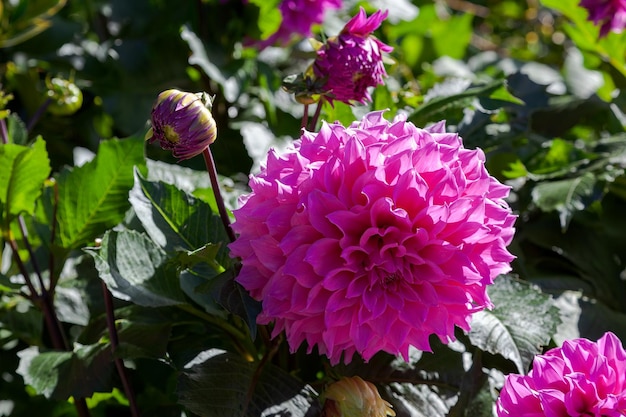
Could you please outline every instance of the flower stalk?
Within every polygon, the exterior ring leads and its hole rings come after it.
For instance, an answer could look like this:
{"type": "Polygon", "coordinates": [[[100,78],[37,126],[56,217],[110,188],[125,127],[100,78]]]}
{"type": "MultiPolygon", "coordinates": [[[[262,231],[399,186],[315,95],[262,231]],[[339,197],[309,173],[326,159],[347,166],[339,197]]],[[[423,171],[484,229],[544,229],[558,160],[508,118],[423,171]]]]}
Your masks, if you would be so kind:
{"type": "Polygon", "coordinates": [[[231,226],[230,219],[221,194],[217,173],[214,161],[210,148],[207,146],[202,153],[207,169],[218,209],[219,215],[230,241],[233,242],[237,239],[231,226]]]}

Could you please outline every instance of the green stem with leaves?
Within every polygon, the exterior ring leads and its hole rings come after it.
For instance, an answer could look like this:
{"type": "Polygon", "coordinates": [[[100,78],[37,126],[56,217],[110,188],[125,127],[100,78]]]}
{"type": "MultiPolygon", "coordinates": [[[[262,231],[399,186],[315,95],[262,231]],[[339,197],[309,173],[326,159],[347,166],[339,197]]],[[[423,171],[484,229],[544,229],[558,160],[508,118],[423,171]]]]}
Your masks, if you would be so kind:
{"type": "MultiPolygon", "coordinates": [[[[22,240],[29,254],[30,259],[38,279],[39,285],[39,291],[32,283],[29,272],[19,254],[19,249],[16,241],[14,237],[10,235],[7,240],[12,251],[14,258],[30,292],[29,297],[33,304],[41,310],[54,348],[58,350],[72,351],[63,331],[61,323],[54,308],[54,292],[47,290],[40,270],[35,258],[35,254],[29,241],[25,223],[21,215],[18,215],[17,219],[20,230],[22,234],[22,240]]],[[[74,405],[79,417],[90,417],[89,409],[84,398],[74,398],[74,405]]],[[[0,119],[0,141],[4,144],[8,144],[9,141],[7,128],[5,119],[0,119]]]]}

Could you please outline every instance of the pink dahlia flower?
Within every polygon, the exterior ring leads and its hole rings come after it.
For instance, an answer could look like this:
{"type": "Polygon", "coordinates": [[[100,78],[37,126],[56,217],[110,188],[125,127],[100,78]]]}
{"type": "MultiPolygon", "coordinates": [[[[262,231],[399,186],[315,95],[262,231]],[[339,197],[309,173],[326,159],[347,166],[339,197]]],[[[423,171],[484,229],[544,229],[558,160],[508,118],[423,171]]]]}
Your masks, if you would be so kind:
{"type": "Polygon", "coordinates": [[[508,375],[497,402],[497,416],[502,417],[506,416],[527,417],[567,417],[571,416],[608,417],[626,417],[626,353],[619,339],[612,333],[608,332],[595,343],[586,339],[577,339],[565,342],[562,347],[555,348],[542,355],[535,356],[532,369],[527,376],[519,375],[508,375]]]}
{"type": "Polygon", "coordinates": [[[618,33],[621,33],[626,27],[626,0],[581,0],[579,5],[587,9],[589,13],[588,19],[597,25],[601,25],[600,34],[601,37],[605,36],[611,31],[618,33]]]}
{"type": "Polygon", "coordinates": [[[455,325],[469,331],[470,314],[491,305],[485,289],[498,274],[508,272],[513,258],[506,248],[513,236],[515,218],[504,199],[510,190],[486,172],[483,151],[464,149],[458,135],[445,133],[444,121],[426,129],[419,129],[400,115],[390,122],[383,118],[383,112],[373,112],[346,128],[339,123],[323,124],[319,133],[305,131],[291,150],[281,156],[270,150],[266,166],[259,174],[250,178],[251,193],[241,199],[233,229],[241,235],[230,247],[233,256],[241,257],[242,267],[237,280],[256,299],[262,301],[262,311],[257,320],[261,325],[274,322],[273,337],[284,330],[292,351],[306,341],[310,352],[314,346],[333,363],[350,362],[356,351],[366,360],[381,350],[407,358],[410,346],[429,351],[429,336],[436,333],[443,342],[453,341],[455,325]]]}
{"type": "Polygon", "coordinates": [[[383,84],[383,77],[387,76],[383,62],[383,52],[391,52],[393,48],[385,44],[371,35],[373,31],[377,29],[388,14],[379,10],[368,18],[362,7],[358,14],[349,21],[338,36],[329,39],[317,52],[317,57],[313,65],[314,73],[316,77],[327,80],[324,89],[331,94],[329,99],[331,103],[333,99],[347,103],[356,102],[364,103],[372,99],[367,89],[383,84]]]}
{"type": "Polygon", "coordinates": [[[309,37],[312,35],[311,27],[322,23],[324,18],[325,11],[329,9],[339,9],[342,5],[342,0],[282,0],[279,5],[279,9],[282,16],[281,24],[276,32],[267,39],[256,45],[262,48],[278,43],[288,43],[294,36],[309,37]]]}

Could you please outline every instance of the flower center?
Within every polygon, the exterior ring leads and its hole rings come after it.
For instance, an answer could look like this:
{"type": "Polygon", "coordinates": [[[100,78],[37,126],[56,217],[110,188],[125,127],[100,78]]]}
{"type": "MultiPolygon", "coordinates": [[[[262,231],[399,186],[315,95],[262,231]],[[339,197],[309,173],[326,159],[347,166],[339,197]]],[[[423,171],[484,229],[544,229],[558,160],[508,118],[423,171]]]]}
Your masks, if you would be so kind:
{"type": "Polygon", "coordinates": [[[397,271],[390,274],[385,275],[383,278],[382,283],[384,287],[387,287],[393,284],[394,282],[402,280],[403,278],[402,274],[397,271]]]}
{"type": "Polygon", "coordinates": [[[169,125],[164,125],[163,130],[164,134],[167,141],[173,143],[177,143],[180,141],[180,137],[176,132],[173,127],[169,125]]]}

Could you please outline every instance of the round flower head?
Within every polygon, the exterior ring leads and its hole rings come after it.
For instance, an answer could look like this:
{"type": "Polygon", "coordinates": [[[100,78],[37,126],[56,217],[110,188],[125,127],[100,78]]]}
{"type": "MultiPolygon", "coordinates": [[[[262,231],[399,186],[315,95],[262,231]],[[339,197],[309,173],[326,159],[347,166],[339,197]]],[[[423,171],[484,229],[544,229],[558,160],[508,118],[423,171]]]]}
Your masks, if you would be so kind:
{"type": "Polygon", "coordinates": [[[295,36],[308,37],[312,35],[311,28],[315,25],[323,23],[325,11],[329,9],[339,9],[342,5],[342,0],[282,0],[278,7],[282,17],[282,20],[278,30],[267,39],[257,44],[261,49],[276,43],[287,43],[295,36]]]}
{"type": "Polygon", "coordinates": [[[527,417],[567,417],[571,416],[608,417],[626,417],[626,353],[619,339],[609,331],[596,342],[581,338],[565,342],[562,347],[555,348],[542,355],[535,356],[532,369],[527,376],[513,374],[508,375],[497,402],[497,416],[502,417],[506,416],[527,417]]]}
{"type": "Polygon", "coordinates": [[[607,35],[610,31],[621,33],[626,27],[626,0],[581,0],[579,5],[587,9],[589,13],[588,19],[597,25],[601,25],[600,32],[600,36],[603,37],[607,35]]]}
{"type": "Polygon", "coordinates": [[[211,98],[205,93],[192,93],[171,89],[160,93],[151,111],[151,128],[146,135],[146,140],[153,143],[156,139],[164,150],[172,150],[174,155],[179,161],[191,158],[203,152],[209,145],[215,141],[217,134],[216,124],[211,113],[211,98]]]}
{"type": "Polygon", "coordinates": [[[325,400],[322,415],[324,417],[383,417],[396,415],[389,403],[381,398],[377,389],[372,383],[365,381],[357,376],[352,377],[345,377],[329,386],[324,393],[325,400]]]}
{"type": "Polygon", "coordinates": [[[292,149],[282,156],[270,151],[266,165],[259,174],[250,178],[251,193],[241,199],[233,229],[241,235],[230,247],[233,256],[241,257],[242,267],[237,279],[263,307],[257,321],[262,324],[274,322],[273,337],[284,330],[292,351],[306,340],[310,352],[314,346],[334,364],[339,362],[343,353],[346,364],[357,351],[366,361],[379,351],[403,355],[407,360],[410,346],[430,351],[429,336],[436,333],[444,343],[453,340],[455,325],[468,331],[470,314],[491,305],[485,289],[498,274],[508,272],[513,257],[506,249],[513,236],[515,219],[504,199],[510,191],[485,171],[483,151],[464,149],[458,135],[445,133],[443,121],[427,129],[419,129],[400,115],[390,122],[383,118],[383,112],[371,112],[347,128],[338,123],[323,124],[319,133],[305,132],[292,149]]]}
{"type": "Polygon", "coordinates": [[[372,100],[367,88],[383,84],[383,77],[387,76],[383,62],[383,52],[391,52],[393,48],[383,43],[371,35],[380,25],[387,16],[387,12],[377,11],[368,18],[363,8],[360,8],[359,13],[348,22],[338,36],[331,38],[317,50],[317,57],[313,65],[313,70],[316,77],[326,80],[325,88],[331,95],[329,99],[331,103],[333,99],[349,104],[353,102],[365,103],[372,100]]]}

